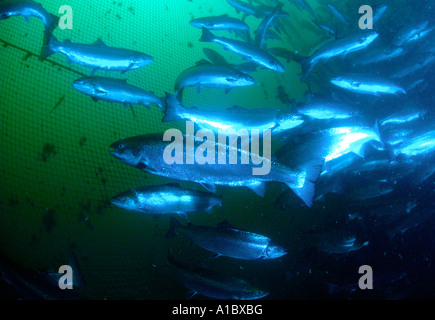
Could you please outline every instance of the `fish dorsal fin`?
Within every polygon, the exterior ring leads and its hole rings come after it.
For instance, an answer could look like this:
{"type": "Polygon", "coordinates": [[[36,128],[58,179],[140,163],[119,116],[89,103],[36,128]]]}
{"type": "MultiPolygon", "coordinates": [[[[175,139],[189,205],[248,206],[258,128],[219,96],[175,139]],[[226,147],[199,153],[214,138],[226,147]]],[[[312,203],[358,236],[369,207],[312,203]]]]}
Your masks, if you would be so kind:
{"type": "Polygon", "coordinates": [[[236,106],[231,107],[226,109],[226,111],[233,112],[246,112],[249,110],[243,107],[239,106],[234,105],[236,106]]]}
{"type": "Polygon", "coordinates": [[[194,64],[197,66],[204,65],[208,65],[212,64],[212,63],[205,59],[202,59],[198,61],[194,64]]]}
{"type": "Polygon", "coordinates": [[[107,46],[103,41],[101,38],[98,38],[94,43],[94,45],[102,46],[103,47],[107,47],[107,46]]]}
{"type": "Polygon", "coordinates": [[[201,184],[202,186],[210,192],[215,193],[216,193],[216,186],[212,184],[202,183],[201,184]]]}
{"type": "Polygon", "coordinates": [[[164,184],[167,186],[176,187],[180,187],[179,183],[175,182],[170,183],[164,184]]]}
{"type": "Polygon", "coordinates": [[[223,221],[219,223],[218,222],[218,227],[228,229],[236,229],[236,227],[226,220],[223,221]]]}

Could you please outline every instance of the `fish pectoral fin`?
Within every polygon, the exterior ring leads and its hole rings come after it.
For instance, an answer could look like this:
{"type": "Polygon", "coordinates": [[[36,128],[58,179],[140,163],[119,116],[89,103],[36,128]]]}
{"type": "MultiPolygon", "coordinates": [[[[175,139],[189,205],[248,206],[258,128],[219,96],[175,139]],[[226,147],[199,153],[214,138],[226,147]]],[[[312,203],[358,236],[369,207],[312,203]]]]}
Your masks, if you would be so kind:
{"type": "Polygon", "coordinates": [[[211,206],[207,208],[206,207],[205,212],[210,215],[211,215],[213,211],[213,206],[211,206]]]}
{"type": "Polygon", "coordinates": [[[218,227],[222,228],[231,229],[236,229],[236,227],[229,222],[225,220],[221,222],[218,225],[218,227]]]}
{"type": "Polygon", "coordinates": [[[359,146],[353,149],[352,148],[352,152],[353,152],[362,158],[365,158],[364,145],[366,144],[363,144],[359,146]]]}
{"type": "Polygon", "coordinates": [[[219,257],[222,256],[221,254],[217,253],[213,253],[210,257],[210,259],[214,259],[219,257]]]}
{"type": "Polygon", "coordinates": [[[193,298],[197,293],[196,291],[190,291],[188,294],[187,298],[185,299],[189,300],[193,298]]]}
{"type": "Polygon", "coordinates": [[[94,102],[98,102],[99,100],[95,97],[91,97],[94,102]]]}
{"type": "Polygon", "coordinates": [[[120,73],[123,75],[127,72],[131,70],[134,65],[134,63],[132,63],[127,67],[129,68],[127,68],[120,73]]]}
{"type": "Polygon", "coordinates": [[[187,214],[188,213],[184,212],[178,211],[180,212],[176,212],[177,214],[178,215],[187,221],[189,221],[188,218],[187,214]]]}
{"type": "Polygon", "coordinates": [[[215,193],[216,193],[216,186],[212,184],[202,183],[200,183],[204,188],[210,192],[215,193]]]}
{"type": "Polygon", "coordinates": [[[94,43],[94,45],[105,47],[107,47],[107,46],[103,41],[101,38],[98,38],[94,43]]]}
{"type": "Polygon", "coordinates": [[[231,88],[226,88],[225,90],[225,94],[228,94],[231,90],[231,88]]]}
{"type": "Polygon", "coordinates": [[[266,189],[266,184],[263,182],[257,182],[246,186],[259,196],[264,197],[266,189]]]}

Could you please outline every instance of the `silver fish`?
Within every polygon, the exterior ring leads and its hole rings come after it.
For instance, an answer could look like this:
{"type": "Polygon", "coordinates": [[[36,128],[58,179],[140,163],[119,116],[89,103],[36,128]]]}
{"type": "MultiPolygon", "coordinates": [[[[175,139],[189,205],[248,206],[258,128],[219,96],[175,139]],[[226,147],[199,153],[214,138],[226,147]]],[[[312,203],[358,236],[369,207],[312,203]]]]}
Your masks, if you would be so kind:
{"type": "Polygon", "coordinates": [[[281,257],[287,253],[286,250],[271,243],[271,239],[262,235],[237,229],[229,223],[221,223],[218,227],[200,226],[195,226],[191,224],[184,226],[172,217],[170,222],[170,226],[167,237],[172,237],[178,234],[184,235],[191,239],[196,244],[202,248],[207,250],[219,256],[224,256],[244,260],[273,259],[281,257]]]}
{"type": "Polygon", "coordinates": [[[213,35],[210,31],[205,28],[202,28],[202,36],[200,40],[202,42],[213,42],[222,45],[226,49],[235,53],[250,61],[252,61],[265,68],[279,72],[285,72],[283,65],[275,58],[271,55],[265,51],[252,44],[236,40],[223,37],[218,37],[213,35]]]}
{"type": "Polygon", "coordinates": [[[68,59],[70,63],[77,63],[84,66],[92,68],[95,72],[96,70],[117,71],[124,73],[128,71],[140,68],[149,64],[153,61],[152,57],[136,51],[126,49],[110,47],[104,44],[103,40],[99,40],[93,44],[79,44],[68,41],[60,42],[50,35],[43,47],[41,55],[43,59],[44,59],[57,52],[64,54],[68,59]]]}
{"type": "MultiPolygon", "coordinates": [[[[229,130],[233,129],[237,132],[241,129],[246,129],[248,130],[257,129],[261,131],[267,129],[271,129],[274,134],[274,129],[278,128],[284,120],[278,116],[280,109],[246,109],[238,106],[222,110],[203,110],[196,108],[185,108],[173,95],[166,93],[166,104],[165,116],[163,120],[165,122],[169,121],[184,120],[192,121],[201,128],[208,129],[218,132],[220,130],[229,130]]],[[[293,117],[293,127],[302,124],[303,120],[299,117],[293,117]]]]}
{"type": "MultiPolygon", "coordinates": [[[[265,190],[265,182],[274,181],[285,183],[310,207],[313,202],[316,182],[321,172],[324,158],[316,158],[297,166],[293,169],[278,162],[263,158],[263,168],[259,168],[251,161],[247,164],[243,164],[240,160],[240,147],[226,146],[210,141],[205,142],[214,146],[214,159],[222,158],[218,151],[226,147],[229,154],[234,153],[239,156],[235,163],[221,162],[199,164],[195,161],[191,164],[177,163],[167,164],[163,155],[169,144],[163,140],[163,134],[149,134],[139,136],[123,139],[112,144],[110,153],[120,161],[149,173],[172,179],[199,183],[210,190],[214,190],[216,185],[235,187],[246,186],[263,197],[265,190]],[[267,174],[259,175],[253,175],[253,169],[263,170],[266,166],[268,170],[267,174]]],[[[195,136],[186,134],[183,138],[187,144],[193,143],[197,147],[202,144],[195,140],[195,136]]],[[[253,154],[242,150],[244,156],[252,160],[253,154]]],[[[187,148],[182,148],[183,159],[187,159],[187,148]]]]}
{"type": "Polygon", "coordinates": [[[328,3],[328,7],[336,18],[342,22],[344,24],[348,26],[350,25],[350,23],[346,17],[332,4],[330,3],[328,3]]]}
{"type": "Polygon", "coordinates": [[[210,214],[215,206],[222,206],[222,200],[214,195],[210,193],[182,188],[177,184],[166,184],[166,185],[139,187],[141,188],[132,189],[122,193],[112,198],[111,203],[123,209],[148,214],[177,214],[185,216],[189,213],[198,212],[206,212],[210,214]]]}
{"type": "Polygon", "coordinates": [[[337,86],[346,90],[358,93],[375,95],[377,96],[381,94],[392,94],[397,95],[401,93],[406,95],[406,90],[387,80],[383,79],[378,79],[371,77],[360,75],[350,75],[348,76],[344,76],[336,77],[330,80],[331,83],[337,86]]]}
{"type": "Polygon", "coordinates": [[[227,276],[209,269],[202,267],[195,266],[183,263],[174,259],[173,257],[169,256],[168,260],[179,272],[180,277],[185,287],[193,292],[192,296],[200,294],[210,298],[226,300],[253,300],[260,299],[268,295],[269,292],[260,289],[244,280],[227,276]]]}
{"type": "Polygon", "coordinates": [[[57,16],[49,13],[42,7],[42,5],[33,1],[18,1],[8,2],[4,1],[4,3],[0,4],[0,20],[6,19],[13,16],[23,16],[27,22],[31,16],[41,19],[45,27],[46,33],[51,32],[57,26],[59,19],[57,16]]]}
{"type": "Polygon", "coordinates": [[[191,25],[200,29],[204,27],[210,30],[221,30],[230,31],[235,33],[244,39],[249,40],[250,36],[250,29],[248,25],[244,22],[236,18],[230,17],[225,14],[225,15],[205,17],[200,18],[191,20],[190,23],[191,25]]]}
{"type": "Polygon", "coordinates": [[[158,106],[162,109],[164,104],[163,100],[152,93],[132,85],[128,84],[126,80],[104,77],[90,76],[92,77],[84,77],[74,81],[73,86],[74,88],[83,93],[92,97],[96,101],[101,100],[109,102],[121,103],[125,106],[138,105],[142,105],[147,107],[151,104],[154,104],[158,106]]]}
{"type": "Polygon", "coordinates": [[[310,67],[309,72],[320,60],[327,60],[334,57],[346,55],[353,52],[361,50],[366,48],[377,38],[379,34],[373,31],[374,32],[367,32],[360,34],[353,35],[342,39],[329,42],[316,51],[310,58],[309,61],[310,67]]]}
{"type": "Polygon", "coordinates": [[[229,66],[223,65],[216,65],[208,63],[204,63],[184,70],[177,78],[174,87],[177,98],[181,100],[182,88],[195,86],[201,89],[202,87],[221,88],[228,90],[236,87],[240,87],[254,85],[255,81],[252,77],[237,70],[229,66]]]}

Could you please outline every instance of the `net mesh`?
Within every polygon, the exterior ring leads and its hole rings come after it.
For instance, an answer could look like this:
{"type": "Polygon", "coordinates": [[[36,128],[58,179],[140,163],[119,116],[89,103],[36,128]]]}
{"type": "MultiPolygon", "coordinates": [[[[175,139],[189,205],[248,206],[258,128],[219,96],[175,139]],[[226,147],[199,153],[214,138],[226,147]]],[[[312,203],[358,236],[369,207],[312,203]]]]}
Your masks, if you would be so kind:
{"type": "MultiPolygon", "coordinates": [[[[175,124],[162,123],[162,111],[156,107],[134,107],[136,117],[128,108],[104,102],[94,103],[90,98],[75,91],[71,84],[83,74],[89,75],[91,70],[75,64],[69,64],[63,55],[55,54],[43,62],[39,59],[43,38],[44,27],[39,19],[33,17],[27,22],[21,17],[13,17],[0,22],[0,111],[2,151],[0,155],[1,185],[0,243],[3,252],[19,264],[40,270],[64,264],[71,252],[75,252],[88,286],[79,293],[86,297],[100,299],[159,299],[184,297],[185,291],[177,282],[166,260],[169,249],[182,252],[187,257],[204,253],[193,248],[184,239],[166,240],[164,236],[167,230],[168,220],[131,214],[110,206],[107,201],[122,191],[148,184],[163,184],[169,181],[142,172],[121,163],[108,153],[110,144],[122,138],[152,132],[162,132],[175,124]]],[[[74,18],[72,30],[55,29],[54,35],[61,41],[68,39],[78,43],[92,43],[100,38],[108,45],[136,50],[155,57],[149,66],[123,74],[98,71],[96,75],[124,78],[130,83],[161,96],[172,90],[179,73],[204,57],[201,48],[214,46],[198,42],[201,32],[188,23],[194,17],[229,13],[234,16],[233,9],[224,2],[198,1],[125,1],[70,1],[74,18]]],[[[284,75],[272,75],[257,88],[241,88],[228,94],[218,89],[204,89],[199,96],[191,87],[185,90],[185,101],[210,108],[236,105],[256,107],[276,107],[279,101],[275,98],[277,83],[295,83],[296,73],[289,72],[284,75]]],[[[246,228],[255,224],[254,230],[261,231],[276,227],[269,221],[266,227],[262,213],[272,204],[273,199],[258,199],[246,189],[231,192],[231,197],[246,199],[246,207],[228,201],[224,212],[218,216],[207,217],[199,216],[192,217],[192,222],[212,224],[230,216],[233,223],[243,220],[246,228]]],[[[63,0],[40,0],[45,9],[55,15],[63,4],[63,0]]],[[[296,85],[288,91],[302,92],[296,85]]],[[[230,197],[224,193],[224,202],[230,197]]]]}

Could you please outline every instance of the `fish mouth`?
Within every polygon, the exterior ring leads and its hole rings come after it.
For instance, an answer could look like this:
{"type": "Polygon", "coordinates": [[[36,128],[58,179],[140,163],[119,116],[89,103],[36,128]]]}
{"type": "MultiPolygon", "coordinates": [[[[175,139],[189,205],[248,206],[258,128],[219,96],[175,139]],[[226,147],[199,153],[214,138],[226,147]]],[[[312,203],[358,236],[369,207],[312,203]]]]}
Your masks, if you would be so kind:
{"type": "Polygon", "coordinates": [[[121,159],[121,157],[119,153],[115,150],[109,150],[109,153],[113,156],[118,159],[121,159]]]}

